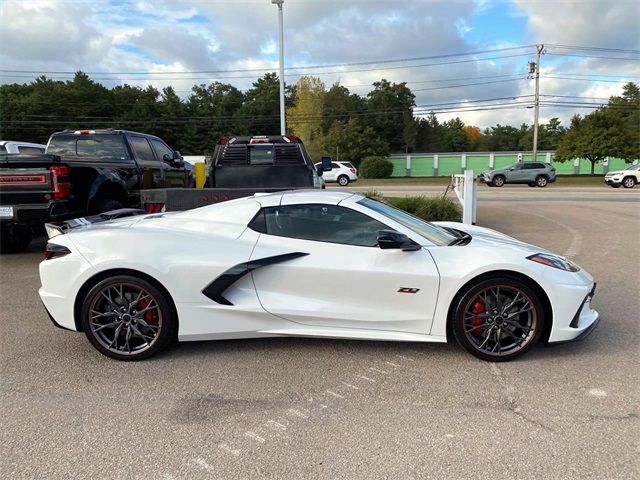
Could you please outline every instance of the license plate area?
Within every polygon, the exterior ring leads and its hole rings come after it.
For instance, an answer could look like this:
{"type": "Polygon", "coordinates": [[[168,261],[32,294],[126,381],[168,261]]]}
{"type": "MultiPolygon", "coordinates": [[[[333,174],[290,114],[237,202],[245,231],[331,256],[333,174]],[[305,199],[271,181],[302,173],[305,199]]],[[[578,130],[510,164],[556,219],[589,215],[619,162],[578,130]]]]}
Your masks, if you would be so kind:
{"type": "Polygon", "coordinates": [[[13,206],[0,206],[0,218],[13,218],[14,216],[14,210],[13,206]]]}

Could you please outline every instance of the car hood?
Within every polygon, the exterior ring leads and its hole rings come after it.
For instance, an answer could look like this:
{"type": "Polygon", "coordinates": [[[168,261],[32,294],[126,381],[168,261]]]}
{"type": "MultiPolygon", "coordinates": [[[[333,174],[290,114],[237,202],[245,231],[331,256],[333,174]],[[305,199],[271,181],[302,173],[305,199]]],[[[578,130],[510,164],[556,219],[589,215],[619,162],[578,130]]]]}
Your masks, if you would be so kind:
{"type": "Polygon", "coordinates": [[[520,251],[525,254],[542,253],[553,253],[546,249],[520,241],[503,233],[487,228],[474,225],[470,225],[457,222],[431,222],[437,225],[465,232],[472,236],[472,241],[467,245],[474,246],[483,246],[509,248],[520,251]]]}
{"type": "Polygon", "coordinates": [[[632,172],[633,171],[628,171],[622,170],[620,171],[615,171],[609,172],[605,175],[608,176],[619,175],[623,175],[623,174],[632,172]]]}

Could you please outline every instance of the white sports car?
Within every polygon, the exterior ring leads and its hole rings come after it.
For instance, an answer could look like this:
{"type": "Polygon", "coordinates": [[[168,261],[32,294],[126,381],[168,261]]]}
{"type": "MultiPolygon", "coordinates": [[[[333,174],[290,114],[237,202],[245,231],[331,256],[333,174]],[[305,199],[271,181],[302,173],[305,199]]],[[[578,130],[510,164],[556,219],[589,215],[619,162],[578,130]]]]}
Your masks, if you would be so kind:
{"type": "Polygon", "coordinates": [[[50,237],[40,269],[42,300],[56,326],[84,332],[94,347],[107,356],[121,360],[143,359],[161,350],[173,341],[292,336],[423,342],[444,342],[453,337],[472,354],[484,360],[501,361],[517,358],[539,341],[564,342],[584,337],[598,324],[598,313],[590,307],[595,288],[592,277],[569,260],[487,228],[446,222],[428,223],[388,205],[357,194],[316,190],[262,194],[184,212],[134,215],[104,222],[108,219],[137,212],[116,212],[70,221],[61,226],[46,226],[50,237]]]}

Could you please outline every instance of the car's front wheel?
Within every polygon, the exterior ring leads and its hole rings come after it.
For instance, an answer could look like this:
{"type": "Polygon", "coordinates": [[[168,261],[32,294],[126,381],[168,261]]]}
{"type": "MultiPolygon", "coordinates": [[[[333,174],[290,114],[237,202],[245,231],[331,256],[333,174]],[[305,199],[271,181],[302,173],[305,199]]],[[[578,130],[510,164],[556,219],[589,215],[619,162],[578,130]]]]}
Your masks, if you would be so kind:
{"type": "Polygon", "coordinates": [[[84,333],[95,348],[105,355],[118,360],[141,360],[158,352],[177,336],[177,321],[169,300],[161,290],[147,280],[131,275],[117,275],[103,280],[93,287],[86,296],[83,303],[81,320],[84,333]]]}
{"type": "Polygon", "coordinates": [[[632,177],[627,177],[623,179],[622,184],[624,187],[625,188],[632,188],[635,186],[636,182],[634,178],[632,177]]]}
{"type": "Polygon", "coordinates": [[[498,187],[502,187],[505,183],[505,179],[502,175],[498,175],[496,176],[495,176],[492,182],[494,186],[498,187]]]}
{"type": "Polygon", "coordinates": [[[490,361],[505,361],[514,359],[522,355],[536,343],[542,332],[544,324],[544,316],[541,303],[535,292],[525,283],[515,278],[501,276],[483,280],[471,286],[468,291],[458,298],[452,320],[454,334],[458,342],[468,351],[478,358],[490,361]]]}
{"type": "Polygon", "coordinates": [[[337,180],[338,184],[341,186],[347,186],[349,183],[350,182],[348,176],[344,175],[340,175],[337,180]]]}

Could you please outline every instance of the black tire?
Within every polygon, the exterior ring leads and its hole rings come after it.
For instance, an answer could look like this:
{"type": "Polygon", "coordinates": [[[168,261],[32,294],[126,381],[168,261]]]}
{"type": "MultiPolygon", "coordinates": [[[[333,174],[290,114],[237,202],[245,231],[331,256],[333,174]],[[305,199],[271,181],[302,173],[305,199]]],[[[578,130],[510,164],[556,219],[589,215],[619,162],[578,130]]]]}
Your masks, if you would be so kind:
{"type": "Polygon", "coordinates": [[[125,207],[120,201],[113,199],[105,198],[103,199],[99,199],[95,201],[91,210],[95,214],[106,212],[120,209],[125,207]]]}
{"type": "Polygon", "coordinates": [[[621,184],[611,184],[610,186],[613,188],[620,188],[621,184]]]}
{"type": "Polygon", "coordinates": [[[456,297],[454,307],[452,320],[452,329],[456,339],[468,352],[483,360],[499,362],[512,360],[526,353],[539,339],[544,328],[544,313],[541,302],[532,287],[518,279],[506,276],[497,276],[482,280],[468,287],[456,297]],[[511,308],[505,308],[504,302],[509,302],[515,298],[515,302],[511,308]],[[497,291],[497,295],[485,293],[497,291]],[[491,345],[494,351],[488,350],[491,345]],[[519,291],[519,297],[514,294],[519,291]],[[499,303],[494,300],[501,299],[499,303]]]}
{"type": "Polygon", "coordinates": [[[546,187],[548,184],[548,178],[544,175],[540,175],[536,178],[535,182],[536,186],[542,188],[546,187]]]}
{"type": "Polygon", "coordinates": [[[505,177],[501,175],[497,175],[493,178],[492,182],[493,186],[498,187],[502,187],[505,183],[505,177]]]}
{"type": "Polygon", "coordinates": [[[341,186],[347,186],[350,182],[349,177],[346,175],[340,175],[337,179],[337,183],[341,186]]]}
{"type": "Polygon", "coordinates": [[[161,351],[177,338],[177,319],[170,300],[165,293],[147,280],[131,275],[117,275],[103,280],[94,286],[88,293],[83,301],[81,313],[81,321],[83,330],[90,343],[101,353],[116,360],[133,361],[145,359],[161,351]],[[102,314],[96,317],[96,312],[102,314]]]}
{"type": "Polygon", "coordinates": [[[536,187],[536,183],[528,183],[528,186],[531,187],[536,187]]]}
{"type": "Polygon", "coordinates": [[[27,249],[32,239],[32,231],[30,227],[21,225],[16,225],[11,230],[7,229],[0,231],[0,253],[5,254],[9,254],[20,253],[27,249]]]}
{"type": "Polygon", "coordinates": [[[624,188],[632,188],[635,186],[636,182],[635,178],[631,177],[626,177],[622,180],[622,184],[624,188]]]}

